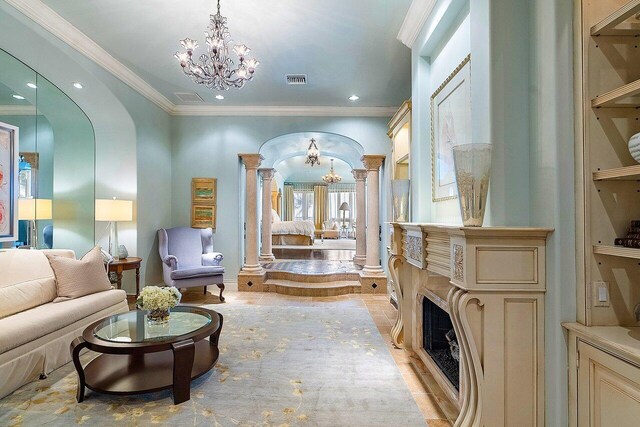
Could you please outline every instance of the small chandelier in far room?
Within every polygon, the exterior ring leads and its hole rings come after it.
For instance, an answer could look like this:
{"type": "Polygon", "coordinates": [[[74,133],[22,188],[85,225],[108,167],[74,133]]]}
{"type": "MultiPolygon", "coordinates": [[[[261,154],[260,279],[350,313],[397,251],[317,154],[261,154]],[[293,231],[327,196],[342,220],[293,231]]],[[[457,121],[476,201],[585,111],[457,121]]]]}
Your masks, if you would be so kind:
{"type": "Polygon", "coordinates": [[[227,90],[231,87],[241,89],[245,83],[253,78],[254,72],[259,63],[256,59],[245,57],[251,50],[244,44],[235,45],[233,49],[239,60],[237,68],[233,68],[235,63],[229,56],[228,47],[232,42],[227,25],[227,18],[222,16],[220,12],[220,0],[217,0],[217,15],[210,15],[210,23],[208,30],[204,33],[208,51],[199,56],[198,62],[194,62],[192,56],[194,51],[198,46],[198,41],[186,38],[180,42],[187,52],[176,52],[174,56],[178,59],[185,75],[189,76],[195,83],[203,85],[210,89],[227,90]]]}
{"type": "Polygon", "coordinates": [[[334,160],[335,159],[331,159],[331,166],[329,174],[323,176],[322,179],[325,183],[330,184],[337,183],[341,181],[342,179],[340,176],[335,173],[333,164],[334,160]]]}
{"type": "Polygon", "coordinates": [[[320,159],[319,161],[320,153],[315,141],[314,137],[310,140],[310,144],[308,148],[307,153],[305,164],[309,164],[313,167],[315,164],[320,165],[320,159]]]}

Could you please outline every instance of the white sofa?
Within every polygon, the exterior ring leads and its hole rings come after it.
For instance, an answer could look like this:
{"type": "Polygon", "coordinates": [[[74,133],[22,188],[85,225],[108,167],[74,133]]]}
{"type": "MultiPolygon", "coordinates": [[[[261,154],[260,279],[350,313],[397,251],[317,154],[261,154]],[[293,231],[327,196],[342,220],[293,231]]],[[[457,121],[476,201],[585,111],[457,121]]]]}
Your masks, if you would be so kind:
{"type": "Polygon", "coordinates": [[[57,296],[55,276],[44,253],[51,253],[62,256],[75,257],[74,252],[69,250],[14,250],[0,251],[0,399],[21,386],[51,372],[71,360],[69,345],[92,322],[116,313],[128,311],[125,291],[120,290],[109,290],[62,302],[52,302],[57,296]]]}

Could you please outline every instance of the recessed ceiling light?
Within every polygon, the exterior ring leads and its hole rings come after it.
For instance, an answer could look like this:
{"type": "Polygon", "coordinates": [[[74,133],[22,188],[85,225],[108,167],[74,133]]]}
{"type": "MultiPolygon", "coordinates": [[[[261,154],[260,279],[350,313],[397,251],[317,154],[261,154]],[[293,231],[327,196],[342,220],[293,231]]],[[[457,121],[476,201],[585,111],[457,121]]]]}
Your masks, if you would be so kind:
{"type": "Polygon", "coordinates": [[[78,82],[74,82],[73,85],[74,87],[78,89],[82,89],[83,87],[83,85],[82,84],[78,82]]]}
{"type": "Polygon", "coordinates": [[[354,94],[355,95],[351,95],[348,99],[352,101],[355,101],[359,100],[359,96],[358,96],[354,94]]]}
{"type": "Polygon", "coordinates": [[[25,98],[26,97],[19,95],[15,94],[11,96],[13,96],[13,98],[20,100],[24,100],[25,98]]]}
{"type": "Polygon", "coordinates": [[[31,82],[30,82],[26,84],[27,86],[28,87],[33,89],[37,89],[37,88],[36,84],[35,84],[31,82]]]}
{"type": "Polygon", "coordinates": [[[226,98],[222,95],[219,94],[214,97],[219,100],[223,100],[226,98]]]}

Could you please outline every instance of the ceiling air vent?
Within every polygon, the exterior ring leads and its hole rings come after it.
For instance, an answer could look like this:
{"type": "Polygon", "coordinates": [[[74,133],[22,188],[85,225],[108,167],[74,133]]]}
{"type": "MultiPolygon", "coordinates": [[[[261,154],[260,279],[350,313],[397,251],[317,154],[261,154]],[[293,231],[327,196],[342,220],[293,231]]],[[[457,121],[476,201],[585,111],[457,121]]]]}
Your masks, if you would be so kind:
{"type": "Polygon", "coordinates": [[[174,93],[174,94],[179,101],[186,103],[203,103],[204,101],[198,94],[194,93],[174,93]]]}
{"type": "Polygon", "coordinates": [[[292,85],[306,85],[307,83],[307,75],[305,74],[287,74],[286,76],[285,74],[286,82],[287,84],[292,85]]]}

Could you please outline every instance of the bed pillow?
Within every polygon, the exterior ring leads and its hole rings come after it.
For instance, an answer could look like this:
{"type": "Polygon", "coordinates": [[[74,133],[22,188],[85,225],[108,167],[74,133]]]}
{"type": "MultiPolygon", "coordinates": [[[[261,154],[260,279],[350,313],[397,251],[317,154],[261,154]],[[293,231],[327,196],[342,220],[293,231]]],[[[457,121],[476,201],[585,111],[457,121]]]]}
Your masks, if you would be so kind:
{"type": "Polygon", "coordinates": [[[277,212],[273,209],[272,210],[272,223],[279,222],[281,222],[281,219],[277,212]]]}
{"type": "Polygon", "coordinates": [[[55,276],[57,291],[57,297],[54,302],[59,302],[77,298],[99,292],[106,291],[111,289],[111,285],[106,272],[100,247],[96,246],[79,260],[48,254],[47,257],[55,276]]]}

